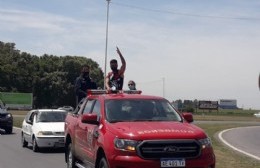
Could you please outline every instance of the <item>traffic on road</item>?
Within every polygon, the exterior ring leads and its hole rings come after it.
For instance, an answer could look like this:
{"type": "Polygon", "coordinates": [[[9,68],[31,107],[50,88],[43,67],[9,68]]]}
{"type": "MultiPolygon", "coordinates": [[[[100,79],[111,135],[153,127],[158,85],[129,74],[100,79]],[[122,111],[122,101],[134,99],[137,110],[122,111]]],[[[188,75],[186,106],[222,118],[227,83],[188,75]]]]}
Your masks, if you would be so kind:
{"type": "MultiPolygon", "coordinates": [[[[66,167],[71,168],[78,167],[83,168],[85,167],[112,168],[118,165],[125,167],[148,167],[188,167],[215,168],[215,157],[210,140],[204,132],[194,124],[192,114],[188,113],[179,114],[170,104],[166,99],[155,96],[140,95],[140,92],[114,93],[109,94],[99,91],[93,92],[88,97],[82,100],[73,112],[69,112],[64,110],[52,109],[30,110],[25,118],[21,129],[15,128],[12,134],[7,134],[4,130],[0,130],[0,168],[21,168],[66,167]]],[[[259,159],[259,150],[255,146],[260,146],[258,141],[251,141],[250,136],[254,139],[259,139],[258,134],[251,135],[249,130],[237,131],[240,129],[235,129],[235,131],[226,131],[223,135],[221,139],[230,143],[238,144],[238,148],[254,155],[259,159]],[[250,145],[244,146],[247,142],[251,142],[250,145]],[[239,139],[239,142],[232,139],[239,139]]],[[[252,127],[256,130],[252,132],[258,132],[259,127],[252,127]]]]}

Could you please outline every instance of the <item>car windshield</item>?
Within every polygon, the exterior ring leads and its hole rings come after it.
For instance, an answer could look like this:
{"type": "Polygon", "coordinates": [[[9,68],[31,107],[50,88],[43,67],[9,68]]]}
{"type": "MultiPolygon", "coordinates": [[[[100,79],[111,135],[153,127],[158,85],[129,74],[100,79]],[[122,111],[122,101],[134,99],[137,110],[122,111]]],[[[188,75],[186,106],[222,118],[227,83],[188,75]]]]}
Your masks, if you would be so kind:
{"type": "Polygon", "coordinates": [[[106,100],[105,105],[106,114],[106,118],[109,122],[140,121],[180,121],[182,120],[180,116],[175,110],[169,102],[163,99],[150,100],[144,99],[129,99],[127,100],[106,100]]]}
{"type": "Polygon", "coordinates": [[[36,122],[64,122],[65,120],[65,118],[67,114],[67,112],[60,112],[48,111],[44,111],[46,112],[41,112],[37,115],[36,122]]]}
{"type": "Polygon", "coordinates": [[[7,113],[8,112],[4,109],[0,108],[0,113],[3,114],[7,113]]]}

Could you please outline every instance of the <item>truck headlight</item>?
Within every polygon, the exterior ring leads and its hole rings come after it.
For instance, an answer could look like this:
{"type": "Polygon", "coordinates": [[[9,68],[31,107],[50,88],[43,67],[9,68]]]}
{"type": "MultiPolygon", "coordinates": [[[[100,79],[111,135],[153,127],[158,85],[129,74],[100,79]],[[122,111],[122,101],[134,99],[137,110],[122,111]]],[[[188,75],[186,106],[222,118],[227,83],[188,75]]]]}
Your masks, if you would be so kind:
{"type": "Polygon", "coordinates": [[[210,138],[206,138],[204,139],[200,139],[199,141],[202,147],[202,149],[205,149],[207,147],[211,147],[211,139],[210,138]]]}
{"type": "Polygon", "coordinates": [[[49,131],[39,131],[38,134],[38,136],[47,135],[53,135],[53,132],[49,131]]]}
{"type": "Polygon", "coordinates": [[[118,139],[117,137],[114,141],[114,144],[117,149],[127,151],[136,151],[136,146],[137,146],[139,142],[134,140],[122,139],[118,139]]]}

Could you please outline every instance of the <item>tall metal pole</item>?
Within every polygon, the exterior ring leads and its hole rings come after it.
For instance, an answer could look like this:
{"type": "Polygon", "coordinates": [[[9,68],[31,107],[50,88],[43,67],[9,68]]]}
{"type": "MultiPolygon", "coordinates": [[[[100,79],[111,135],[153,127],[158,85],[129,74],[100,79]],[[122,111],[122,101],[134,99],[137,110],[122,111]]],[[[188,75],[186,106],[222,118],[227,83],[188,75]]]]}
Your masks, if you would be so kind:
{"type": "Polygon", "coordinates": [[[109,13],[109,4],[111,0],[106,0],[107,2],[107,16],[106,31],[106,40],[105,55],[105,60],[104,75],[104,88],[105,90],[105,86],[106,80],[105,82],[106,74],[107,60],[107,53],[108,39],[108,27],[109,13]]]}
{"type": "Polygon", "coordinates": [[[163,96],[165,99],[165,78],[164,77],[162,78],[163,82],[163,96]]]}

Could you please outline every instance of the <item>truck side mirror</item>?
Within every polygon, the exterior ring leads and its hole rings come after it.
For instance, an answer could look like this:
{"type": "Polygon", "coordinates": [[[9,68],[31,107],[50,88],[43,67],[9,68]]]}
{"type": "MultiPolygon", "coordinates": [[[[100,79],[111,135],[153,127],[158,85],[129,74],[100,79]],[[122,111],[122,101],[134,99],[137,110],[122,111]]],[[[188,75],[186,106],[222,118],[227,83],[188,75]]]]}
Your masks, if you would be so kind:
{"type": "Polygon", "coordinates": [[[82,123],[86,123],[90,124],[99,125],[98,117],[99,118],[97,115],[98,114],[83,114],[81,120],[82,123]]]}
{"type": "Polygon", "coordinates": [[[187,112],[183,112],[182,115],[185,120],[189,123],[193,122],[193,117],[192,113],[187,112]]]}

